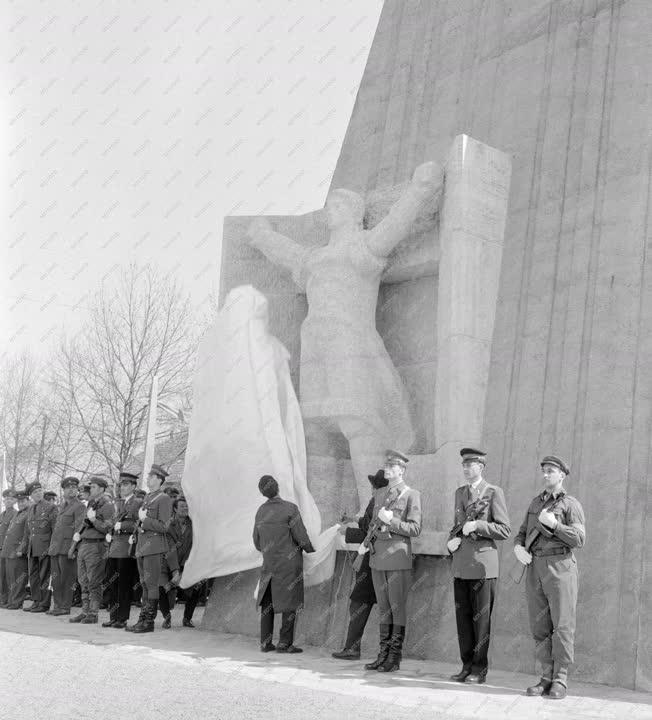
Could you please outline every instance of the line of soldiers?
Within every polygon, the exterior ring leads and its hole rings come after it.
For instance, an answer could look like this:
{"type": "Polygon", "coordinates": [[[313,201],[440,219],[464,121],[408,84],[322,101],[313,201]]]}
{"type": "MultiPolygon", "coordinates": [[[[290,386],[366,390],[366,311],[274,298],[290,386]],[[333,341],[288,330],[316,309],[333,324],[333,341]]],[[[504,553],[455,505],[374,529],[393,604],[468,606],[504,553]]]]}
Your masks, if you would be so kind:
{"type": "MultiPolygon", "coordinates": [[[[526,690],[527,695],[560,699],[566,696],[568,669],[573,660],[578,574],[573,549],[582,547],[586,539],[583,507],[562,487],[570,468],[560,457],[549,455],[541,460],[544,489],[532,500],[515,540],[514,555],[527,573],[526,587],[530,625],[542,671],[541,681],[526,690]]],[[[408,459],[403,453],[389,450],[386,454],[384,469],[368,476],[374,495],[355,527],[340,526],[346,542],[359,543],[359,561],[350,600],[348,630],[344,650],[332,654],[336,659],[359,660],[361,639],[374,602],[378,602],[380,643],[377,658],[364,669],[388,673],[400,669],[407,617],[406,610],[413,562],[411,539],[420,535],[422,515],[420,493],[408,487],[404,480],[408,459]]],[[[509,538],[511,531],[503,490],[483,479],[487,453],[473,448],[463,448],[460,452],[465,483],[454,492],[454,520],[447,543],[452,562],[457,632],[462,669],[450,678],[458,682],[480,684],[486,682],[492,616],[499,573],[499,557],[496,543],[509,538]]],[[[302,652],[293,646],[294,616],[303,603],[302,552],[313,552],[297,506],[278,497],[278,485],[272,476],[262,476],[258,488],[268,499],[257,512],[254,528],[254,545],[264,554],[257,602],[261,609],[261,651],[302,652]],[[284,613],[279,646],[272,644],[273,612],[284,613]]]]}
{"type": "MultiPolygon", "coordinates": [[[[24,493],[7,490],[3,492],[4,510],[0,516],[0,608],[59,616],[70,615],[75,586],[81,589],[81,612],[69,619],[73,623],[96,624],[105,593],[110,615],[102,627],[121,628],[138,633],[153,631],[155,618],[160,605],[164,628],[171,628],[171,611],[175,603],[178,582],[192,545],[192,523],[184,497],[173,499],[160,488],[169,474],[159,465],[153,464],[147,479],[148,493],[137,490],[138,475],[124,470],[119,477],[120,497],[114,500],[107,491],[108,483],[104,478],[93,476],[85,488],[76,477],[65,477],[61,483],[63,502],[58,506],[49,500],[38,482],[28,485],[24,493]],[[127,625],[135,589],[142,590],[141,612],[136,624],[127,625]],[[24,608],[28,579],[33,604],[24,608]],[[88,499],[80,499],[80,490],[88,495],[88,499]]],[[[202,582],[185,591],[184,627],[194,627],[192,616],[200,599],[207,589],[207,584],[202,582]]]]}

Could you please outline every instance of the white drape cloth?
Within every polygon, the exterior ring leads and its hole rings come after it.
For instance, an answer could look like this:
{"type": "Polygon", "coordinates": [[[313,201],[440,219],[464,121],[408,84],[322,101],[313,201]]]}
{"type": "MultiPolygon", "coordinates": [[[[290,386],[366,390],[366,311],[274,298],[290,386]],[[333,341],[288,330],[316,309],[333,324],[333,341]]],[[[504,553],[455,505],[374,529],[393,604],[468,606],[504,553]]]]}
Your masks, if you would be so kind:
{"type": "Polygon", "coordinates": [[[297,504],[316,552],[304,556],[305,585],[309,586],[330,578],[334,568],[337,525],[322,534],[320,513],[307,487],[305,439],[299,406],[290,378],[287,349],[268,332],[268,304],[266,298],[252,286],[240,286],[230,292],[214,323],[206,332],[199,347],[194,382],[193,407],[182,485],[193,521],[193,546],[184,568],[181,586],[186,588],[204,578],[223,576],[258,567],[262,564],[262,555],[253,547],[252,532],[256,510],[264,500],[258,489],[258,479],[268,473],[277,479],[280,497],[297,504]]]}

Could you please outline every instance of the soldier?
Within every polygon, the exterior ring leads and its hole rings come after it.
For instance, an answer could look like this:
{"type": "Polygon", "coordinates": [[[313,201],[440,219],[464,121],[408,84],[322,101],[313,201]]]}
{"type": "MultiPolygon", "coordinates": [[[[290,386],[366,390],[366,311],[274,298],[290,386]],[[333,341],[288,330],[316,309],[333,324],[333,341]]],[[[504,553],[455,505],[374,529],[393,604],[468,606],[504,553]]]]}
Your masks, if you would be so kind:
{"type": "Polygon", "coordinates": [[[138,580],[138,568],[129,540],[135,530],[142,501],[134,494],[139,475],[124,471],[119,475],[120,489],[120,497],[116,502],[116,521],[113,528],[112,540],[109,547],[107,570],[109,578],[109,605],[110,617],[107,622],[102,623],[102,627],[125,628],[129,619],[133,589],[138,580]]]}
{"type": "Polygon", "coordinates": [[[43,499],[55,506],[58,505],[58,500],[57,495],[55,492],[51,491],[46,491],[43,495],[43,499]]]}
{"type": "Polygon", "coordinates": [[[7,609],[16,610],[21,609],[26,596],[28,570],[26,527],[29,498],[25,492],[16,492],[16,501],[18,508],[9,525],[0,555],[5,561],[9,595],[7,609]]]}
{"type": "Polygon", "coordinates": [[[460,451],[463,471],[467,484],[458,487],[455,493],[454,526],[449,536],[448,548],[452,555],[452,567],[458,640],[463,667],[461,671],[450,678],[454,681],[472,683],[484,683],[487,676],[491,618],[499,572],[499,562],[496,542],[506,539],[511,533],[504,495],[502,489],[485,481],[483,475],[486,459],[486,452],[470,448],[464,448],[460,451]]]}
{"type": "MultiPolygon", "coordinates": [[[[348,660],[358,660],[360,656],[360,646],[366,624],[376,599],[369,564],[369,554],[365,552],[360,570],[356,572],[354,586],[350,595],[349,612],[349,622],[346,640],[343,650],[332,653],[332,658],[348,660]]],[[[373,517],[374,501],[372,496],[363,516],[358,519],[358,528],[341,526],[340,532],[344,531],[345,543],[355,543],[360,544],[364,541],[373,517]]],[[[387,486],[388,482],[383,470],[379,469],[375,475],[369,475],[368,478],[374,490],[387,486]]]]}
{"type": "Polygon", "coordinates": [[[2,557],[1,552],[10,523],[17,511],[14,507],[16,501],[15,496],[15,491],[11,489],[5,489],[2,494],[4,509],[0,517],[0,608],[6,608],[9,602],[9,587],[7,573],[6,559],[2,557]]]}
{"type": "Polygon", "coordinates": [[[98,615],[102,597],[102,583],[105,571],[106,553],[106,535],[113,526],[115,513],[113,504],[103,494],[108,484],[105,478],[94,476],[89,481],[90,495],[84,519],[73,536],[73,540],[69,552],[69,558],[73,558],[77,552],[78,577],[81,586],[82,602],[81,612],[68,620],[72,623],[94,624],[98,622],[98,615]]]}
{"type": "Polygon", "coordinates": [[[400,452],[388,450],[386,454],[384,474],[388,481],[387,487],[374,491],[374,518],[380,525],[371,549],[370,565],[374,589],[378,604],[380,631],[380,647],[376,660],[365,665],[365,669],[390,672],[400,669],[406,625],[406,604],[411,583],[412,565],[411,538],[419,536],[421,529],[421,498],[419,492],[408,487],[404,481],[408,458],[400,452]]]}
{"type": "Polygon", "coordinates": [[[563,486],[564,479],[570,472],[568,465],[560,457],[549,455],[541,460],[544,490],[533,499],[515,540],[514,553],[519,561],[527,566],[526,592],[531,631],[535,641],[535,654],[542,666],[541,680],[525,692],[530,696],[545,695],[553,699],[562,699],[566,696],[568,669],[574,658],[574,639],[578,585],[578,573],[573,548],[581,548],[585,542],[585,522],[583,509],[578,500],[567,494],[563,486]]]}
{"type": "Polygon", "coordinates": [[[131,632],[141,633],[154,631],[154,621],[158,610],[159,592],[163,558],[168,550],[168,539],[167,535],[172,514],[172,500],[160,489],[168,474],[160,465],[153,464],[147,478],[148,492],[138,513],[139,519],[136,536],[136,555],[142,593],[142,607],[138,621],[125,629],[131,632]]]}
{"type": "Polygon", "coordinates": [[[82,524],[87,510],[77,497],[79,485],[79,479],[69,475],[60,482],[63,493],[63,502],[59,508],[48,552],[51,558],[52,568],[52,587],[54,602],[54,608],[47,613],[56,616],[69,615],[72,605],[74,585],[77,581],[77,562],[68,555],[74,533],[82,524]]]}
{"type": "Polygon", "coordinates": [[[28,553],[30,590],[33,603],[29,608],[23,608],[25,612],[44,613],[48,611],[51,601],[50,583],[51,559],[48,553],[52,533],[58,513],[57,508],[51,503],[44,499],[42,487],[39,482],[34,482],[26,488],[32,504],[28,510],[25,530],[28,553]]]}
{"type": "MultiPolygon", "coordinates": [[[[164,618],[162,629],[171,629],[171,612],[175,604],[179,578],[191,549],[193,537],[192,522],[188,512],[188,506],[184,497],[181,496],[173,502],[173,516],[170,524],[168,536],[170,548],[164,562],[163,580],[167,581],[164,586],[159,587],[159,600],[161,612],[164,618]]],[[[188,626],[185,621],[185,612],[184,615],[184,626],[188,626]]],[[[194,627],[191,622],[190,627],[194,627]]]]}
{"type": "Polygon", "coordinates": [[[310,554],[314,551],[297,506],[280,498],[278,483],[271,475],[265,475],[260,478],[258,486],[262,495],[268,498],[256,513],[253,535],[254,546],[263,556],[256,604],[261,606],[261,652],[267,652],[275,650],[280,653],[302,653],[302,649],[293,645],[296,613],[303,605],[304,599],[303,572],[303,551],[310,554]],[[278,646],[273,646],[274,613],[283,613],[278,646]]]}

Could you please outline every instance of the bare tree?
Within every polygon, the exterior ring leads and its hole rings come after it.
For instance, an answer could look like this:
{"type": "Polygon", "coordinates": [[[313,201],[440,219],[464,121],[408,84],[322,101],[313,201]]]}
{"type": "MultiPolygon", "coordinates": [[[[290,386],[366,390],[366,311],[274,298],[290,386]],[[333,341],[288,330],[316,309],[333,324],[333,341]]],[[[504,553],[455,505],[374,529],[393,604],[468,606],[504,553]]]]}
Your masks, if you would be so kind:
{"type": "Polygon", "coordinates": [[[188,296],[181,292],[175,281],[158,273],[149,266],[142,268],[132,266],[122,273],[117,284],[113,286],[105,284],[91,300],[88,320],[77,335],[62,339],[56,361],[56,383],[62,393],[70,396],[73,414],[88,443],[88,448],[101,460],[104,472],[113,477],[131,462],[138,451],[144,436],[150,385],[154,374],[159,376],[159,401],[175,406],[188,396],[197,341],[197,330],[188,296]]]}

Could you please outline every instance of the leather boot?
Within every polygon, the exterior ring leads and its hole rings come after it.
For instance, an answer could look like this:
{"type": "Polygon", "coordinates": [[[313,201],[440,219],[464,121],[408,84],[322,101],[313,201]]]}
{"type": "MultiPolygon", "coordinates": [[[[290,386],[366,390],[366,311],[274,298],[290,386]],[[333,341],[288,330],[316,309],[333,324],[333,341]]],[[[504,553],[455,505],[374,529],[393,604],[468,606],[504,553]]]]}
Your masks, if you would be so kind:
{"type": "Polygon", "coordinates": [[[389,650],[386,661],[377,668],[378,672],[391,672],[399,670],[402,657],[402,648],[405,636],[405,626],[399,626],[393,625],[392,634],[389,646],[389,650]]]}
{"type": "Polygon", "coordinates": [[[89,612],[89,598],[82,598],[82,604],[80,613],[70,618],[69,621],[71,623],[82,623],[87,616],[89,612]]]}
{"type": "Polygon", "coordinates": [[[387,659],[389,651],[389,646],[392,635],[392,625],[384,624],[380,624],[380,635],[379,652],[375,661],[371,663],[365,664],[365,670],[377,670],[387,659]]]}
{"type": "MultiPolygon", "coordinates": [[[[134,624],[125,626],[125,630],[129,632],[135,632],[137,627],[138,628],[143,626],[146,619],[147,609],[147,603],[143,603],[140,612],[138,619],[134,624]]],[[[138,632],[142,632],[139,629],[138,632]]]]}
{"type": "Polygon", "coordinates": [[[136,625],[133,630],[134,633],[140,633],[153,632],[155,628],[154,621],[158,608],[158,599],[154,600],[149,600],[145,603],[143,608],[144,612],[144,618],[143,622],[140,626],[136,625]]]}
{"type": "Polygon", "coordinates": [[[80,622],[83,624],[96,624],[98,621],[99,606],[100,604],[98,600],[91,600],[89,604],[89,609],[88,613],[85,618],[80,622]]]}
{"type": "Polygon", "coordinates": [[[171,627],[171,615],[169,612],[168,614],[164,616],[164,620],[162,624],[162,629],[170,629],[171,627]]]}

